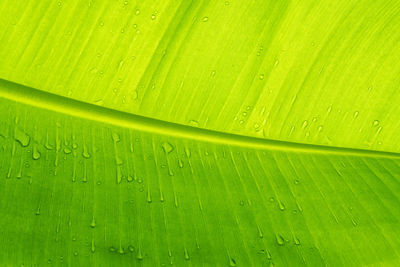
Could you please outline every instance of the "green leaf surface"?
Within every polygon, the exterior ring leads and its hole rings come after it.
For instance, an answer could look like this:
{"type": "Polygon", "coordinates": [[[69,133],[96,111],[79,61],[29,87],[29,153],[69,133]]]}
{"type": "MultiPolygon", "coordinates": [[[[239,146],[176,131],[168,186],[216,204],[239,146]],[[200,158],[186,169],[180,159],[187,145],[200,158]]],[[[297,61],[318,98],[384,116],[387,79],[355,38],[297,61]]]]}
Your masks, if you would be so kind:
{"type": "Polygon", "coordinates": [[[391,266],[398,266],[400,259],[400,140],[399,45],[400,2],[394,1],[185,1],[95,1],[20,1],[0,0],[0,230],[0,266],[391,266]]]}

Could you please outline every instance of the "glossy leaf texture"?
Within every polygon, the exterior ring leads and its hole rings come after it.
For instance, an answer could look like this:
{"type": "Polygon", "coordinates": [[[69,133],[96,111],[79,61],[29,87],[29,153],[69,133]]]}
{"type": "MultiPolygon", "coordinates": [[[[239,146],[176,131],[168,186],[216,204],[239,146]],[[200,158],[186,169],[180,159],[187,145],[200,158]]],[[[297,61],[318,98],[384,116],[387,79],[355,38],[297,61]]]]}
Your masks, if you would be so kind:
{"type": "Polygon", "coordinates": [[[0,230],[0,265],[9,266],[330,266],[396,266],[400,261],[400,198],[399,76],[400,4],[396,1],[195,1],[10,1],[0,1],[0,230]]]}
{"type": "Polygon", "coordinates": [[[128,112],[178,123],[266,138],[320,144],[400,152],[399,124],[398,120],[400,96],[398,92],[400,47],[399,42],[400,5],[398,1],[285,1],[235,1],[229,0],[195,1],[131,1],[69,0],[30,2],[8,0],[0,2],[0,77],[42,90],[128,112]]]}

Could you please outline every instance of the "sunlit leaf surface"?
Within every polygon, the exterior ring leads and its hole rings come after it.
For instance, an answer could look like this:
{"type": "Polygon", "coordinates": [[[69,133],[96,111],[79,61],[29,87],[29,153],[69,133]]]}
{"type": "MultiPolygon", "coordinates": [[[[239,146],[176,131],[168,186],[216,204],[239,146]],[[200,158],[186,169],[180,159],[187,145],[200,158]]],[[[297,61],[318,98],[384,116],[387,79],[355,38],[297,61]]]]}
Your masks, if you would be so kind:
{"type": "Polygon", "coordinates": [[[93,0],[25,1],[3,0],[0,6],[0,266],[366,266],[398,266],[400,262],[400,90],[400,29],[400,2],[396,1],[174,1],[107,1],[93,0]]]}

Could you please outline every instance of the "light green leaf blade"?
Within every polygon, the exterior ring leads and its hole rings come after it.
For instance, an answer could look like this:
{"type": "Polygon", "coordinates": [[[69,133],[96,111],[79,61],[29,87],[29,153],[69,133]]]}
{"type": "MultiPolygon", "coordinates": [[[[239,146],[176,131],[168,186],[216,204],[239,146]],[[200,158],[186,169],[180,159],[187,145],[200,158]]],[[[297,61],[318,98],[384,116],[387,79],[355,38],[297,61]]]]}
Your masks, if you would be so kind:
{"type": "Polygon", "coordinates": [[[0,245],[0,265],[11,266],[65,265],[70,266],[322,266],[398,265],[400,260],[399,209],[400,170],[399,103],[399,3],[395,1],[339,1],[335,3],[302,1],[77,1],[73,0],[15,1],[0,1],[0,225],[4,237],[0,245]]]}

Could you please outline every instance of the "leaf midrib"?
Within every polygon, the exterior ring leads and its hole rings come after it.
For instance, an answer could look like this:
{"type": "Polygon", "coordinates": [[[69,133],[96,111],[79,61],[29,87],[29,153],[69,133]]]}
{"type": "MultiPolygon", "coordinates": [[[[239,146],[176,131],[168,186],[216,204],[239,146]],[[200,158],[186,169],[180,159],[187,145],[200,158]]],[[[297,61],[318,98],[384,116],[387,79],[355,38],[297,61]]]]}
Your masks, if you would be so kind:
{"type": "Polygon", "coordinates": [[[27,86],[6,80],[0,78],[0,97],[20,103],[84,119],[145,132],[150,133],[185,139],[257,149],[266,150],[274,150],[310,153],[336,154],[373,157],[400,158],[400,153],[392,152],[329,146],[300,143],[286,141],[267,139],[222,132],[164,121],[108,108],[77,100],[43,91],[27,86]]]}

